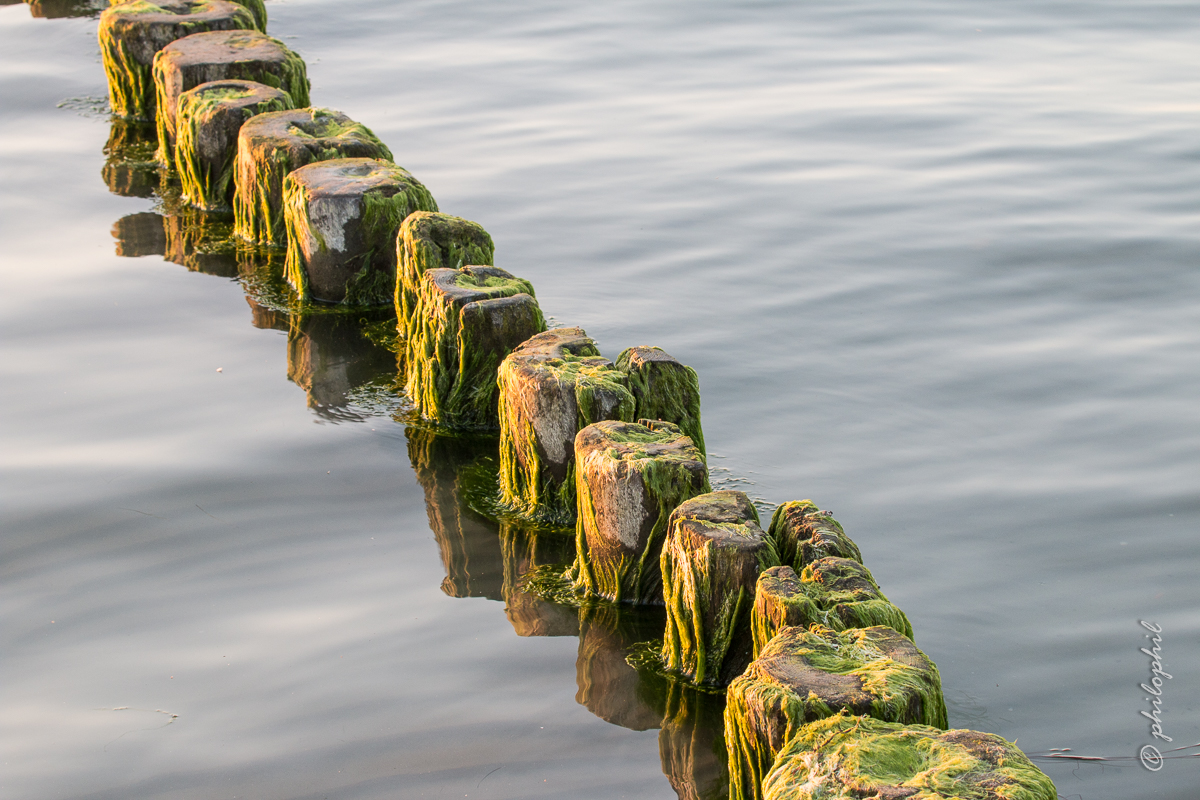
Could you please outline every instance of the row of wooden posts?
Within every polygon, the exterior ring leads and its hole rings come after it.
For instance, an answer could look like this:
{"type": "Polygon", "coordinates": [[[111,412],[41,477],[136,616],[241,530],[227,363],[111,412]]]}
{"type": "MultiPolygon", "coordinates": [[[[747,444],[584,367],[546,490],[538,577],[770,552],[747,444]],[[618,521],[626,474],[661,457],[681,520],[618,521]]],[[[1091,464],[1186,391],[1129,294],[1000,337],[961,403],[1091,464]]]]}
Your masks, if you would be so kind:
{"type": "Polygon", "coordinates": [[[832,517],[807,500],[779,505],[765,532],[752,501],[740,491],[711,491],[701,420],[697,373],[656,347],[631,347],[611,362],[580,327],[548,328],[531,283],[493,265],[493,240],[478,223],[441,213],[432,195],[367,127],[332,109],[311,107],[305,62],[266,32],[267,12],[261,0],[122,0],[101,14],[99,36],[114,115],[156,122],[160,164],[177,173],[185,201],[207,212],[233,208],[235,236],[265,247],[287,247],[286,275],[300,302],[354,308],[394,304],[407,392],[417,414],[451,430],[500,431],[499,501],[507,512],[549,526],[575,526],[576,554],[572,567],[543,581],[547,594],[586,602],[666,605],[666,626],[657,667],[681,682],[728,691],[725,720],[731,798],[953,797],[1055,800],[1054,784],[1013,745],[996,735],[947,728],[947,714],[937,667],[913,644],[910,620],[881,593],[855,544],[832,517]]]}

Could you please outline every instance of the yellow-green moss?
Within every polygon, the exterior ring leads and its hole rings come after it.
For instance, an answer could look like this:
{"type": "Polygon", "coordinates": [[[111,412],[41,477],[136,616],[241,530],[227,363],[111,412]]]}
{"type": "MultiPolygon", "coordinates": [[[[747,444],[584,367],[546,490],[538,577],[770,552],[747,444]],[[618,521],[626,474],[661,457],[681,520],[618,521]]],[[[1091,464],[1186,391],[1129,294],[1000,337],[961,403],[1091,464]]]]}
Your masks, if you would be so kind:
{"type": "Polygon", "coordinates": [[[700,398],[699,379],[695,370],[676,361],[658,347],[637,347],[624,350],[615,362],[617,368],[629,376],[629,388],[636,401],[635,414],[637,418],[660,420],[677,424],[692,441],[702,454],[706,453],[700,415],[700,398]]]}
{"type": "Polygon", "coordinates": [[[654,523],[639,552],[632,552],[612,542],[604,542],[604,554],[597,557],[589,543],[603,540],[598,512],[610,520],[621,516],[622,509],[599,509],[589,481],[577,462],[576,481],[578,518],[576,524],[576,559],[569,575],[577,592],[595,595],[611,601],[641,604],[662,602],[662,580],[659,561],[671,511],[687,499],[711,491],[702,454],[675,424],[644,420],[637,424],[604,422],[586,430],[577,438],[577,451],[589,431],[599,431],[609,445],[595,456],[621,463],[626,471],[614,479],[623,482],[636,475],[654,509],[654,523]]]}
{"type": "Polygon", "coordinates": [[[397,275],[394,299],[401,336],[408,336],[408,326],[417,310],[417,297],[421,276],[428,270],[438,268],[456,269],[471,265],[493,265],[494,245],[490,236],[479,224],[465,219],[435,212],[413,213],[405,219],[396,241],[397,255],[397,275]]]}
{"type": "Polygon", "coordinates": [[[807,627],[815,623],[837,630],[883,625],[912,639],[912,627],[904,612],[890,602],[879,589],[868,569],[854,561],[830,557],[813,562],[798,575],[790,567],[784,566],[769,569],[759,576],[751,622],[756,657],[778,631],[791,626],[807,627]]]}
{"type": "Polygon", "coordinates": [[[758,800],[763,779],[774,764],[779,752],[805,724],[835,715],[843,709],[891,722],[918,723],[945,729],[947,716],[937,667],[907,640],[891,629],[878,627],[837,632],[815,624],[808,630],[798,627],[786,628],[768,643],[760,655],[728,688],[725,721],[731,783],[730,800],[758,800]]]}
{"type": "Polygon", "coordinates": [[[496,374],[500,364],[512,349],[529,337],[547,329],[531,283],[494,267],[464,267],[449,277],[440,269],[425,271],[417,285],[416,305],[405,346],[406,388],[417,412],[427,419],[455,428],[493,429],[499,426],[496,374]],[[486,301],[520,296],[529,295],[521,301],[497,305],[486,301]],[[449,291],[444,283],[447,276],[460,292],[449,291]]]}
{"type": "Polygon", "coordinates": [[[206,210],[219,210],[229,208],[233,196],[234,170],[236,155],[236,134],[232,138],[224,158],[216,163],[200,157],[200,135],[205,126],[212,125],[216,117],[223,113],[239,113],[242,119],[249,119],[258,114],[293,109],[294,105],[288,95],[275,95],[236,110],[230,109],[229,105],[253,95],[249,90],[228,88],[215,88],[210,90],[193,90],[180,95],[177,111],[175,161],[184,199],[199,208],[206,210]]]}
{"type": "Polygon", "coordinates": [[[762,787],[765,800],[856,800],[867,797],[902,797],[909,800],[1055,800],[1058,796],[1052,781],[1013,744],[994,734],[965,730],[943,731],[920,725],[902,725],[861,717],[840,714],[802,727],[780,753],[776,764],[765,777],[762,787]]]}
{"type": "MultiPolygon", "coordinates": [[[[550,524],[571,525],[576,519],[575,467],[573,455],[569,455],[566,473],[561,480],[542,464],[536,429],[511,405],[524,389],[517,369],[506,359],[498,373],[499,390],[501,502],[518,514],[550,524]]],[[[575,433],[592,423],[607,419],[633,422],[635,401],[626,387],[626,376],[601,357],[593,345],[588,349],[539,362],[536,367],[573,395],[576,408],[575,433]]]]}
{"type": "Polygon", "coordinates": [[[830,513],[819,509],[811,500],[785,502],[775,509],[768,531],[775,540],[780,553],[781,561],[798,571],[819,558],[830,556],[850,559],[862,563],[861,551],[830,513]]]}
{"type": "Polygon", "coordinates": [[[212,0],[189,0],[189,15],[173,15],[162,7],[146,0],[126,0],[105,10],[101,15],[97,36],[108,83],[110,105],[114,115],[151,121],[155,120],[156,98],[152,69],[154,54],[172,41],[192,34],[214,30],[256,29],[255,18],[250,11],[240,7],[231,17],[203,18],[215,8],[212,0]],[[163,15],[165,20],[158,22],[144,19],[153,15],[163,15]]]}

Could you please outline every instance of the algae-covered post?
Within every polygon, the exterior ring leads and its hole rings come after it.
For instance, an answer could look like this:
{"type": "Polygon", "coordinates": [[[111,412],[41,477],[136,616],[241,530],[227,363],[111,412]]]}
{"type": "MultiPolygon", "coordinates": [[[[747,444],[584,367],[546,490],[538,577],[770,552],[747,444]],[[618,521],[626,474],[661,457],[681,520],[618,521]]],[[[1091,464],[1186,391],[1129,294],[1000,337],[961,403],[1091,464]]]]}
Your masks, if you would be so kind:
{"type": "Polygon", "coordinates": [[[883,595],[870,572],[858,562],[847,559],[828,557],[813,562],[798,575],[791,567],[781,566],[768,569],[759,577],[752,616],[755,657],[779,630],[792,626],[807,627],[815,623],[837,630],[884,625],[911,638],[913,634],[911,625],[905,614],[883,595]]]}
{"type": "Polygon", "coordinates": [[[722,687],[740,674],[752,657],[750,619],[757,579],[761,571],[779,563],[773,542],[759,526],[757,510],[743,492],[717,491],[690,499],[673,511],[660,561],[667,614],[662,659],[668,670],[684,675],[695,683],[722,687]]]}
{"type": "Polygon", "coordinates": [[[406,170],[389,162],[365,157],[319,161],[296,169],[284,178],[283,201],[287,243],[286,276],[303,302],[313,300],[350,306],[374,306],[391,305],[396,269],[394,241],[402,221],[414,211],[436,209],[436,202],[424,186],[406,170]]]}
{"type": "Polygon", "coordinates": [[[304,61],[281,42],[258,31],[236,30],[199,33],[171,42],[154,56],[153,69],[157,105],[158,161],[174,167],[179,97],[186,91],[213,81],[237,80],[257,82],[286,92],[291,99],[291,104],[268,110],[283,110],[309,106],[309,83],[304,61]]]}
{"type": "Polygon", "coordinates": [[[272,245],[285,243],[282,190],[285,177],[294,170],[311,163],[340,158],[368,158],[392,161],[392,153],[369,129],[337,111],[321,107],[261,114],[247,121],[239,131],[235,173],[234,215],[236,235],[249,241],[272,245]]]}
{"type": "Polygon", "coordinates": [[[291,96],[284,91],[251,81],[224,80],[205,83],[181,94],[177,101],[175,164],[180,179],[182,198],[197,208],[207,211],[225,210],[231,206],[234,189],[233,174],[238,134],[244,122],[258,114],[294,109],[291,96]]]}
{"type": "Polygon", "coordinates": [[[497,369],[508,354],[531,337],[547,329],[530,283],[494,266],[466,266],[459,269],[437,268],[424,271],[417,284],[417,307],[405,342],[406,390],[420,416],[450,427],[476,429],[498,429],[497,369]]]}
{"type": "Polygon", "coordinates": [[[494,245],[491,237],[483,227],[472,221],[442,213],[420,212],[411,215],[403,221],[396,243],[397,253],[397,275],[394,298],[400,335],[407,336],[410,322],[417,309],[417,296],[422,275],[430,269],[493,265],[494,245]]]}
{"type": "Polygon", "coordinates": [[[938,668],[908,638],[885,626],[837,632],[815,624],[810,630],[796,627],[782,629],[728,689],[725,716],[725,730],[730,762],[731,800],[758,798],[763,777],[774,763],[778,753],[803,725],[843,711],[893,722],[917,723],[945,729],[947,718],[938,668]]]}
{"type": "Polygon", "coordinates": [[[105,10],[101,16],[98,31],[99,44],[108,82],[110,105],[114,115],[151,121],[155,120],[156,98],[152,67],[156,53],[175,40],[198,33],[212,31],[251,30],[255,28],[255,18],[245,7],[226,0],[160,0],[156,4],[145,0],[127,0],[105,10]]]}
{"type": "Polygon", "coordinates": [[[695,370],[681,363],[658,347],[638,346],[625,349],[617,358],[615,366],[629,376],[629,388],[635,399],[635,416],[640,419],[661,420],[677,424],[702,454],[706,452],[701,424],[699,380],[695,370]]]}
{"type": "Polygon", "coordinates": [[[995,734],[960,729],[944,731],[921,725],[904,725],[839,714],[804,727],[786,745],[762,784],[764,800],[857,800],[861,798],[968,798],[1016,800],[1057,800],[1058,795],[1052,781],[1013,744],[995,734]]]}
{"type": "Polygon", "coordinates": [[[500,431],[500,479],[501,501],[518,514],[552,524],[569,525],[575,521],[575,436],[582,428],[599,421],[613,419],[629,422],[633,420],[634,399],[626,387],[626,376],[600,355],[594,341],[579,327],[558,328],[533,336],[504,359],[498,372],[500,431]]]}
{"type": "Polygon", "coordinates": [[[574,445],[575,455],[578,519],[576,525],[576,559],[569,575],[577,592],[619,602],[653,604],[662,603],[662,577],[659,561],[670,513],[683,501],[710,491],[707,467],[700,451],[677,425],[660,421],[641,420],[636,423],[605,420],[586,427],[577,434],[574,445]]]}
{"type": "Polygon", "coordinates": [[[777,507],[772,517],[768,531],[775,541],[783,564],[791,566],[798,571],[818,559],[829,556],[851,559],[861,563],[862,557],[858,547],[845,533],[841,525],[832,516],[830,512],[821,510],[810,500],[786,502],[777,507]]]}

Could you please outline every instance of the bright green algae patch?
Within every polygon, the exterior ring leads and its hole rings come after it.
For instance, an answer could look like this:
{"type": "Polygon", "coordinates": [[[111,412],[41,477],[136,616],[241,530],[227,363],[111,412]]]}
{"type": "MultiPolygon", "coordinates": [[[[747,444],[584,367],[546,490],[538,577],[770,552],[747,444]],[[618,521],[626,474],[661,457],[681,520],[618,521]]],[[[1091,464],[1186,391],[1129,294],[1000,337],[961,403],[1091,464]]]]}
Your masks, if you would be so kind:
{"type": "Polygon", "coordinates": [[[763,570],[779,564],[773,541],[759,528],[757,511],[744,492],[720,491],[697,496],[678,506],[671,516],[660,562],[667,615],[662,656],[665,668],[699,685],[721,686],[730,682],[752,658],[750,619],[757,576],[763,570]]]}
{"type": "Polygon", "coordinates": [[[576,591],[620,603],[653,604],[662,602],[661,550],[671,512],[686,499],[711,491],[703,455],[675,424],[641,419],[638,423],[603,421],[584,428],[575,439],[577,505],[576,540],[576,561],[567,576],[576,591]]]}
{"type": "Polygon", "coordinates": [[[234,197],[235,234],[248,241],[271,245],[286,244],[283,199],[283,182],[288,173],[308,164],[338,158],[370,158],[392,161],[392,153],[367,127],[334,110],[322,108],[309,108],[258,115],[244,124],[239,134],[234,197]]]}
{"type": "Polygon", "coordinates": [[[867,797],[905,798],[911,800],[1057,800],[1054,784],[1015,745],[994,734],[965,730],[942,731],[921,725],[902,725],[840,714],[801,728],[779,755],[777,763],[763,781],[764,800],[856,800],[867,797]]]}
{"type": "Polygon", "coordinates": [[[785,627],[797,626],[806,628],[813,624],[819,624],[834,630],[842,630],[880,625],[888,627],[910,638],[914,635],[911,625],[905,614],[885,597],[867,569],[855,561],[831,557],[817,560],[797,575],[791,567],[781,566],[764,571],[758,580],[751,622],[756,657],[775,634],[785,627]]]}
{"type": "Polygon", "coordinates": [[[629,388],[635,399],[635,416],[640,419],[661,420],[678,425],[702,454],[706,452],[700,418],[700,400],[699,379],[695,370],[677,361],[660,348],[640,346],[626,349],[617,358],[615,366],[629,377],[629,388]]]}
{"type": "Polygon", "coordinates": [[[237,135],[242,123],[258,114],[293,109],[293,104],[289,95],[279,90],[246,82],[222,82],[201,85],[180,95],[177,109],[175,164],[181,184],[182,196],[186,201],[203,210],[221,210],[229,208],[233,196],[237,135]]]}
{"type": "Polygon", "coordinates": [[[772,517],[768,531],[776,541],[782,563],[791,566],[798,571],[814,561],[829,556],[851,559],[862,564],[862,558],[860,550],[830,513],[819,509],[811,500],[788,501],[777,507],[772,517]]]}
{"type": "Polygon", "coordinates": [[[394,298],[399,329],[402,336],[407,336],[409,323],[417,312],[417,296],[422,275],[430,269],[445,268],[455,269],[472,265],[493,265],[494,244],[486,230],[477,223],[447,214],[424,212],[413,214],[403,222],[396,243],[397,273],[394,298]]]}
{"type": "Polygon", "coordinates": [[[730,761],[731,800],[759,799],[761,782],[778,754],[803,725],[845,711],[886,721],[946,728],[947,716],[938,669],[908,638],[883,626],[837,632],[815,624],[810,630],[796,627],[782,629],[728,689],[725,715],[726,735],[730,761]]]}
{"type": "Polygon", "coordinates": [[[417,287],[415,310],[405,342],[406,388],[416,410],[423,418],[451,427],[471,429],[496,429],[499,425],[496,375],[501,362],[517,345],[547,328],[530,283],[493,266],[470,266],[459,269],[434,269],[424,272],[417,287]]]}
{"type": "Polygon", "coordinates": [[[299,167],[284,179],[283,201],[287,243],[286,276],[301,302],[319,301],[349,307],[391,305],[396,271],[394,242],[403,220],[413,212],[438,208],[427,188],[406,170],[389,162],[367,158],[346,159],[334,158],[299,167]]]}
{"type": "Polygon", "coordinates": [[[594,343],[580,328],[560,328],[536,335],[508,356],[498,370],[500,430],[500,475],[501,503],[518,515],[551,525],[574,525],[576,514],[574,440],[578,431],[591,424],[610,418],[632,423],[635,403],[626,386],[626,376],[600,355],[594,343]]]}
{"type": "Polygon", "coordinates": [[[197,33],[222,30],[253,30],[256,26],[253,14],[245,8],[218,0],[181,0],[156,4],[143,0],[126,0],[107,9],[101,15],[98,30],[98,41],[108,82],[110,105],[115,116],[153,121],[156,117],[156,92],[152,69],[155,54],[173,41],[197,33]]]}

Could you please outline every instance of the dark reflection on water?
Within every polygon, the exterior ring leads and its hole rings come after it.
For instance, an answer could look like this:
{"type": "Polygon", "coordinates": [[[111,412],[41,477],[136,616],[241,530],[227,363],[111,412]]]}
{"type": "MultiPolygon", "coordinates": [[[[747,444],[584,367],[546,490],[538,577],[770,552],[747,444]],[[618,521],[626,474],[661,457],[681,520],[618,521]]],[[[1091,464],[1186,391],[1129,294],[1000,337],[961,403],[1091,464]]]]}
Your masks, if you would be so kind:
{"type": "Polygon", "coordinates": [[[331,421],[356,421],[366,417],[353,406],[353,392],[362,387],[387,381],[395,374],[395,358],[392,352],[369,339],[364,333],[364,325],[389,319],[387,312],[380,312],[372,317],[364,314],[300,313],[288,315],[288,378],[306,392],[309,406],[318,416],[331,421]]]}
{"type": "Polygon", "coordinates": [[[504,570],[503,593],[506,605],[505,612],[517,635],[524,637],[555,636],[578,636],[580,632],[579,610],[545,600],[523,589],[522,578],[534,568],[551,565],[562,565],[564,569],[574,558],[574,537],[566,533],[557,531],[544,531],[510,520],[501,520],[500,531],[504,570]]]}
{"type": "Polygon", "coordinates": [[[157,145],[157,134],[153,123],[112,119],[109,136],[103,151],[106,159],[100,175],[112,194],[125,197],[149,198],[154,195],[160,184],[160,179],[154,156],[157,145]]]}
{"type": "Polygon", "coordinates": [[[664,713],[654,686],[644,686],[643,674],[627,663],[631,645],[661,637],[665,620],[663,609],[629,609],[604,606],[582,610],[579,649],[577,663],[577,702],[586,707],[595,715],[613,724],[634,730],[648,730],[660,728],[664,713]]]}
{"type": "MultiPolygon", "coordinates": [[[[24,0],[29,6],[31,15],[36,18],[54,19],[80,17],[97,17],[101,11],[109,5],[108,0],[24,0]]],[[[3,5],[15,4],[10,2],[4,2],[3,5]]]]}

